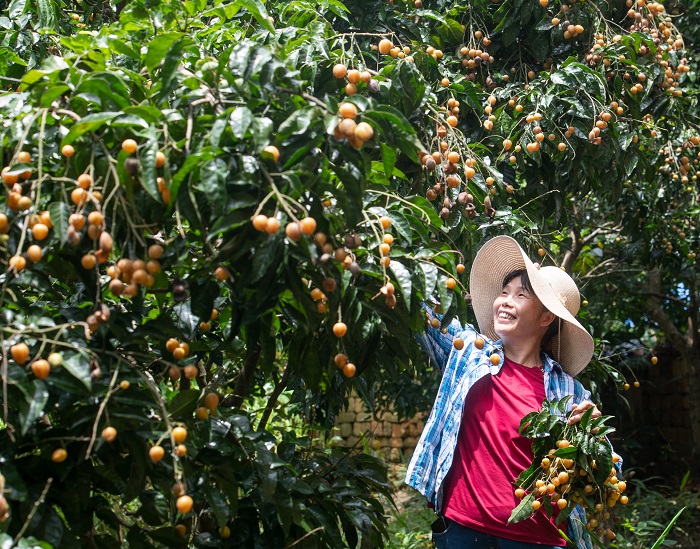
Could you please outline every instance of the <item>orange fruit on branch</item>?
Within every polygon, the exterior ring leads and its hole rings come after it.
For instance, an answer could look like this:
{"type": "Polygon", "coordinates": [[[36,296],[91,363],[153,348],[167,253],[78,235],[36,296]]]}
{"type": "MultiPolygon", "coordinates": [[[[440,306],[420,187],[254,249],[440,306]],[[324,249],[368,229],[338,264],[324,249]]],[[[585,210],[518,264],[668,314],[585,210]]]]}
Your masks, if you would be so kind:
{"type": "Polygon", "coordinates": [[[340,338],[344,337],[347,332],[347,326],[345,323],[341,322],[337,322],[333,327],[333,332],[336,337],[340,338]]]}

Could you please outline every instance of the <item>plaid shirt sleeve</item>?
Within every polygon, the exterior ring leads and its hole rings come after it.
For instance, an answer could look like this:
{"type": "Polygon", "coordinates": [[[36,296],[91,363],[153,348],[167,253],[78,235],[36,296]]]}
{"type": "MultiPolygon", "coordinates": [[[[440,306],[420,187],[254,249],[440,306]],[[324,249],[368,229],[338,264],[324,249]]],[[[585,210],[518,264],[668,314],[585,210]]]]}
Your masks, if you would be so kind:
{"type": "MultiPolygon", "coordinates": [[[[585,400],[590,400],[591,393],[584,388],[580,382],[564,372],[560,365],[548,356],[545,365],[545,386],[548,400],[560,399],[568,395],[573,395],[573,399],[569,404],[569,411],[577,404],[585,400]]],[[[569,536],[574,543],[577,549],[593,549],[592,541],[586,527],[587,520],[584,508],[579,504],[573,510],[569,516],[568,521],[569,536]]]]}
{"type": "Polygon", "coordinates": [[[442,328],[434,328],[429,323],[435,318],[441,321],[443,315],[438,315],[432,308],[425,303],[422,303],[425,312],[428,326],[424,332],[416,334],[416,338],[429,357],[432,363],[436,364],[442,373],[444,370],[453,347],[453,342],[457,334],[463,332],[464,328],[460,322],[455,318],[451,322],[444,333],[442,328]]]}

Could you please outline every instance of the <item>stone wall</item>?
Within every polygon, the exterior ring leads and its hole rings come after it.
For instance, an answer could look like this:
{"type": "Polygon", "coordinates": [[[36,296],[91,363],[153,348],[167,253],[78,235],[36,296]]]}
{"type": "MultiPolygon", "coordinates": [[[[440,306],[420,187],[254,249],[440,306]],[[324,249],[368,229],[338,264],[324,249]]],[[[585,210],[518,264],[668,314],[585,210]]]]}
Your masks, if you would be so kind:
{"type": "Polygon", "coordinates": [[[346,447],[351,447],[357,444],[365,444],[370,448],[376,451],[391,463],[401,463],[410,460],[423,428],[427,413],[400,422],[393,411],[386,412],[375,420],[373,416],[360,397],[353,393],[349,400],[347,408],[340,413],[336,420],[336,434],[342,438],[346,447]]]}

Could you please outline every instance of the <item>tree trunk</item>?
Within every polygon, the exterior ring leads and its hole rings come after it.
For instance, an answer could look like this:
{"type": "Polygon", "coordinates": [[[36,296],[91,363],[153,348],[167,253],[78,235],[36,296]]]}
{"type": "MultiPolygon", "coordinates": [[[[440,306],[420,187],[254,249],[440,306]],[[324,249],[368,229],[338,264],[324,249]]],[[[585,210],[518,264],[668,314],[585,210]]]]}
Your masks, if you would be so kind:
{"type": "MultiPolygon", "coordinates": [[[[687,412],[690,420],[690,439],[691,455],[687,456],[694,464],[700,462],[700,398],[697,398],[700,393],[700,349],[696,333],[690,328],[687,334],[683,334],[673,322],[662,307],[661,295],[661,273],[657,270],[649,271],[647,310],[649,317],[659,325],[668,343],[672,345],[678,353],[679,361],[682,366],[681,376],[687,380],[689,391],[689,403],[687,412]]],[[[689,306],[689,326],[694,326],[694,311],[689,306]]],[[[682,414],[686,412],[682,407],[676,406],[672,412],[682,414]]]]}

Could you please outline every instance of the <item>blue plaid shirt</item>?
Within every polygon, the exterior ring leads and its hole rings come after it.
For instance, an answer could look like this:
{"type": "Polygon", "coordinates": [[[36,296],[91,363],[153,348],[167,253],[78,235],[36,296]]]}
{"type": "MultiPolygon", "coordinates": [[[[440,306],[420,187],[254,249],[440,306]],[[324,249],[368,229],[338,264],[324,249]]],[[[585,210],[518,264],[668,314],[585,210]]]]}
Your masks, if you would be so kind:
{"type": "MultiPolygon", "coordinates": [[[[457,443],[466,395],[471,388],[479,379],[488,374],[495,375],[500,371],[504,358],[501,341],[492,342],[486,336],[480,336],[471,325],[462,326],[455,318],[449,325],[446,333],[431,327],[417,337],[432,361],[439,367],[443,374],[436,400],[407,470],[406,483],[423,494],[434,507],[436,513],[441,513],[444,481],[452,463],[457,443]],[[464,339],[464,346],[460,351],[453,347],[453,340],[458,337],[464,339]],[[479,335],[485,342],[483,349],[477,349],[473,343],[479,335]],[[490,363],[490,355],[497,353],[501,359],[497,366],[490,363]]],[[[544,389],[548,400],[560,399],[567,395],[574,395],[570,406],[590,398],[590,393],[580,383],[564,372],[560,365],[548,356],[544,354],[544,389]]],[[[585,528],[586,520],[584,509],[578,504],[568,518],[569,536],[579,549],[592,549],[592,544],[588,533],[585,528]]],[[[439,316],[426,306],[429,319],[439,316]]]]}

